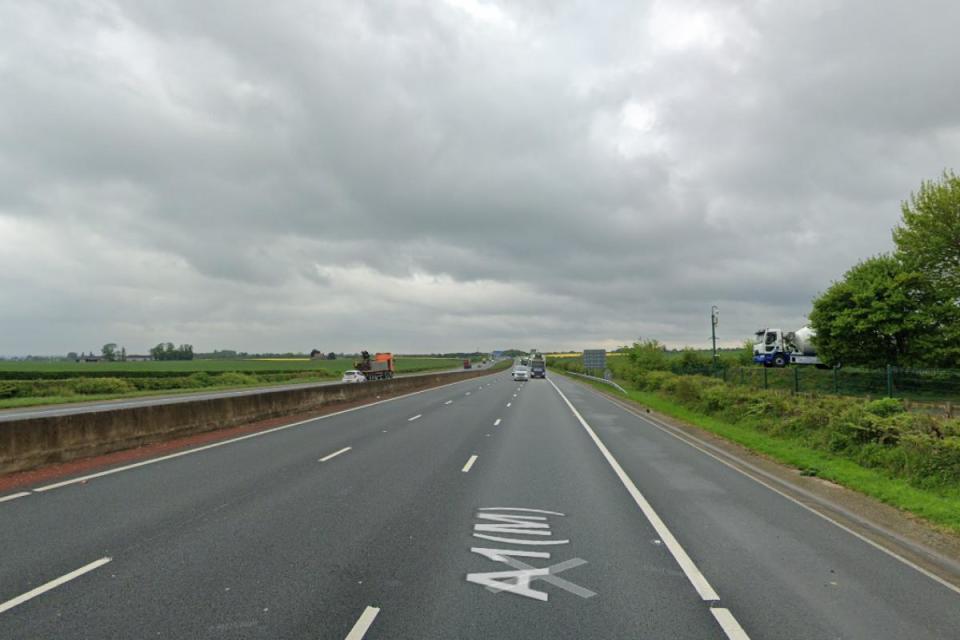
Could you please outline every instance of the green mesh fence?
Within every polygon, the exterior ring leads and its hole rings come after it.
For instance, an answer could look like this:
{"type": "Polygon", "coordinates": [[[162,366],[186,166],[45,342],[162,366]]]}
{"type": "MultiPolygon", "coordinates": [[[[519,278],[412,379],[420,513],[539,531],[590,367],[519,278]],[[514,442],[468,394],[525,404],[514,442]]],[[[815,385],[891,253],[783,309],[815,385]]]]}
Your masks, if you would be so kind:
{"type": "Polygon", "coordinates": [[[715,376],[729,383],[761,389],[776,389],[800,393],[901,397],[922,401],[960,401],[960,370],[922,370],[891,367],[884,369],[860,369],[856,368],[822,369],[806,367],[768,368],[758,366],[748,367],[731,367],[715,370],[708,368],[676,370],[675,373],[715,376]]]}

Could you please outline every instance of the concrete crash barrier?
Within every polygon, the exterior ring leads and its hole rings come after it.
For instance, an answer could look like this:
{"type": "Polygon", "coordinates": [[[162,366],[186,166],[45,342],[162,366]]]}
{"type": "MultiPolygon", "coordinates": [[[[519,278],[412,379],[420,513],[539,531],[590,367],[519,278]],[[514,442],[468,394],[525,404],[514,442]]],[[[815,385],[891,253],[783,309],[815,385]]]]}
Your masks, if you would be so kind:
{"type": "Polygon", "coordinates": [[[253,394],[138,407],[122,408],[0,422],[0,474],[31,469],[44,465],[104,454],[194,434],[229,428],[263,420],[298,414],[306,414],[340,404],[373,401],[378,397],[393,396],[489,374],[495,369],[412,376],[358,384],[341,384],[301,389],[270,391],[253,394]]]}

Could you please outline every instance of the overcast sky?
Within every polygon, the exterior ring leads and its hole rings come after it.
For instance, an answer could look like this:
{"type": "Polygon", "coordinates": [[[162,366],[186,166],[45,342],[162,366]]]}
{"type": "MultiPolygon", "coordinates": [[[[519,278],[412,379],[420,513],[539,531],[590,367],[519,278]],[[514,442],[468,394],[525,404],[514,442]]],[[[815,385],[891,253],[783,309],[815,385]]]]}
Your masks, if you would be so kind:
{"type": "Polygon", "coordinates": [[[860,259],[889,249],[901,202],[924,180],[957,166],[960,149],[960,4],[954,0],[615,1],[242,1],[146,0],[124,2],[0,0],[0,355],[95,350],[110,340],[138,353],[161,341],[252,351],[327,350],[449,351],[512,347],[550,349],[615,346],[651,336],[671,345],[708,346],[710,306],[719,305],[721,343],[737,344],[762,325],[795,328],[805,322],[811,299],[860,259]]]}

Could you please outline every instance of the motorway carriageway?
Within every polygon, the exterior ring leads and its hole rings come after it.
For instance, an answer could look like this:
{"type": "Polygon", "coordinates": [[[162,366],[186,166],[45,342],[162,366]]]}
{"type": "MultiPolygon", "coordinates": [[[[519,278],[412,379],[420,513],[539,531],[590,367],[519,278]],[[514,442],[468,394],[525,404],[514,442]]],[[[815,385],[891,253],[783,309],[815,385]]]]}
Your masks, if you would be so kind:
{"type": "MultiPolygon", "coordinates": [[[[73,403],[58,405],[41,405],[12,409],[0,409],[0,422],[24,419],[77,414],[147,406],[183,403],[187,402],[302,389],[307,389],[342,384],[340,379],[323,382],[311,382],[280,385],[250,387],[238,389],[205,392],[201,391],[167,395],[144,396],[135,398],[73,403]]],[[[397,374],[395,378],[454,373],[465,371],[460,367],[452,369],[428,372],[420,372],[397,374]]],[[[479,364],[476,368],[483,368],[479,364]]]]}
{"type": "Polygon", "coordinates": [[[575,381],[558,377],[519,383],[502,372],[411,394],[129,466],[0,495],[0,638],[301,638],[305,639],[776,638],[943,639],[960,634],[960,593],[873,546],[575,381]]]}

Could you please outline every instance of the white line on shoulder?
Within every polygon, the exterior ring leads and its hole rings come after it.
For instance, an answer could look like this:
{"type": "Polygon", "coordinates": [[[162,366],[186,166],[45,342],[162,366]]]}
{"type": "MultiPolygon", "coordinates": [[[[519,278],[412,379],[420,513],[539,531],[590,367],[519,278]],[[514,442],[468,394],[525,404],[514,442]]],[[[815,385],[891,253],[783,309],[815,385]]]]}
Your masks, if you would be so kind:
{"type": "Polygon", "coordinates": [[[348,634],[345,640],[361,640],[369,629],[380,611],[380,609],[375,607],[367,606],[348,634]]]}
{"type": "Polygon", "coordinates": [[[17,597],[0,604],[0,614],[57,587],[97,568],[111,562],[112,558],[104,557],[60,577],[46,583],[17,597]]]}
{"type": "MultiPolygon", "coordinates": [[[[596,434],[580,413],[552,380],[548,380],[586,431],[644,515],[654,528],[676,561],[703,601],[710,602],[720,601],[719,596],[686,552],[660,517],[639,490],[636,485],[596,434]]],[[[740,630],[741,635],[729,636],[733,640],[750,640],[737,623],[736,628],[740,630]]],[[[720,623],[725,633],[729,631],[720,623]]],[[[735,621],[731,612],[729,619],[735,621]]]]}
{"type": "Polygon", "coordinates": [[[324,457],[319,459],[320,462],[325,462],[337,456],[350,451],[353,447],[345,447],[324,457]]]}

